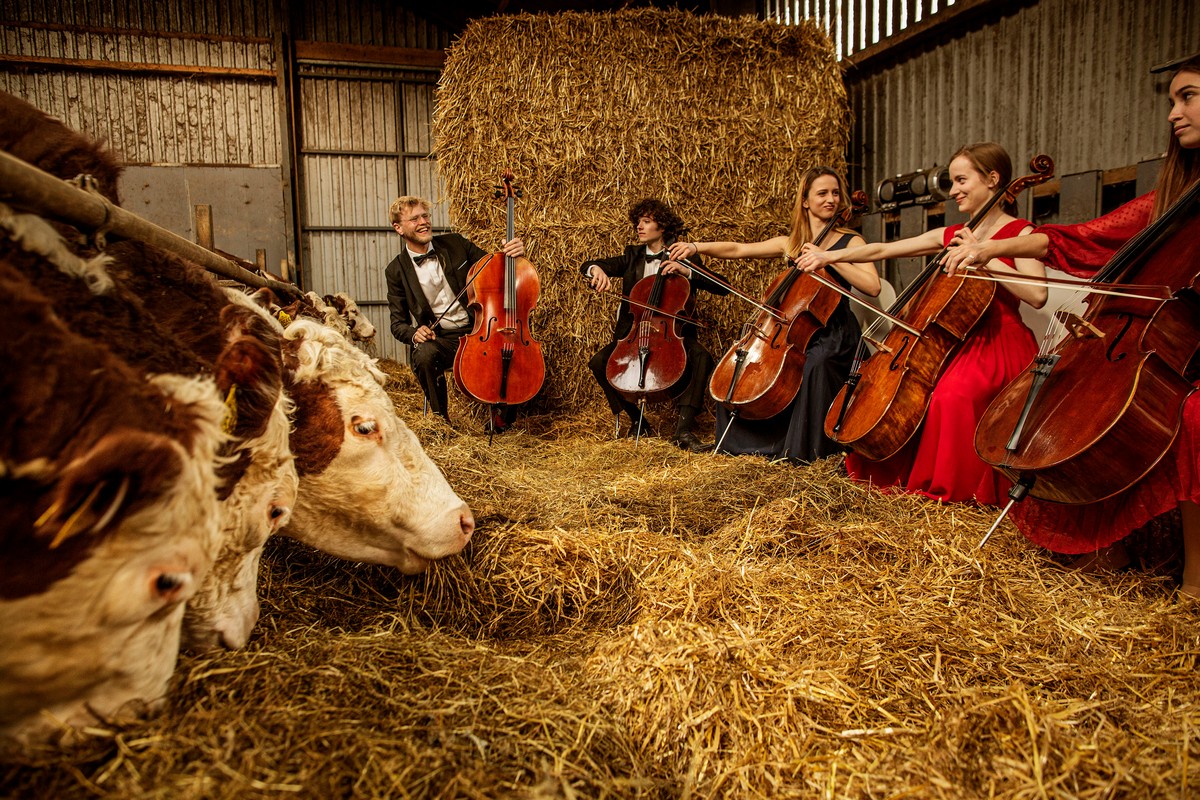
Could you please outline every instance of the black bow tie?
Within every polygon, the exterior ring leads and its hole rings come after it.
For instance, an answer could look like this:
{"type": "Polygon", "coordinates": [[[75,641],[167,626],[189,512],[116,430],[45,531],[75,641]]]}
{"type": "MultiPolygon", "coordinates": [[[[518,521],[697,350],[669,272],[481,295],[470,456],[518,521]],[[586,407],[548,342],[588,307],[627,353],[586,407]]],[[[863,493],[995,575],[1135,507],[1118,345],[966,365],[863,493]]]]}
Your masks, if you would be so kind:
{"type": "Polygon", "coordinates": [[[412,259],[415,265],[420,265],[426,261],[437,259],[437,255],[435,251],[431,249],[430,251],[424,254],[413,256],[412,259]]]}
{"type": "Polygon", "coordinates": [[[664,250],[657,253],[651,253],[647,252],[646,257],[646,261],[661,261],[668,251],[664,250]]]}

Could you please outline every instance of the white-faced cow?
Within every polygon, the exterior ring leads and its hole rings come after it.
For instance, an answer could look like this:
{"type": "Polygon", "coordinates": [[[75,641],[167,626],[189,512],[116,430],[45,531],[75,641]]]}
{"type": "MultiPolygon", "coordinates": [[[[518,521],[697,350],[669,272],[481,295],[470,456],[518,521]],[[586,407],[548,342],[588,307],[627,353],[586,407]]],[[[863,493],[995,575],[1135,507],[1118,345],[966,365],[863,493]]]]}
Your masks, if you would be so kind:
{"type": "Polygon", "coordinates": [[[205,576],[219,547],[216,454],[226,438],[220,428],[225,411],[212,379],[166,375],[150,378],[131,368],[101,344],[70,332],[47,298],[25,280],[22,260],[44,269],[54,269],[41,258],[11,251],[0,254],[0,292],[5,298],[5,313],[0,315],[0,545],[0,729],[0,735],[29,741],[161,702],[176,661],[184,604],[205,576]]]}
{"type": "MultiPolygon", "coordinates": [[[[216,379],[228,409],[224,423],[230,434],[217,457],[222,553],[213,571],[188,605],[184,638],[190,647],[242,646],[258,615],[256,580],[258,559],[267,536],[286,523],[294,504],[297,480],[288,442],[290,402],[283,393],[281,353],[282,328],[239,294],[226,292],[203,270],[152,248],[125,242],[111,246],[103,256],[82,259],[70,252],[51,228],[37,217],[0,214],[0,228],[21,251],[34,251],[59,269],[47,269],[45,263],[34,263],[25,275],[59,310],[73,332],[105,345],[108,350],[140,373],[194,375],[216,379]]],[[[100,192],[114,201],[113,183],[119,172],[110,153],[19,99],[0,93],[0,143],[15,155],[62,177],[82,172],[101,176],[95,184],[100,192]]]]}
{"type": "Polygon", "coordinates": [[[355,301],[347,294],[343,292],[338,292],[324,297],[326,304],[335,308],[339,315],[346,323],[349,329],[353,340],[362,343],[370,354],[373,348],[376,328],[363,313],[355,301]]]}
{"type": "Polygon", "coordinates": [[[301,319],[291,323],[285,330],[285,361],[291,369],[290,395],[297,408],[292,444],[301,490],[291,521],[283,533],[340,558],[394,566],[413,575],[426,569],[430,561],[454,554],[466,547],[475,525],[469,507],[458,497],[397,413],[383,386],[387,377],[374,366],[373,360],[347,342],[339,333],[313,321],[301,319]]]}

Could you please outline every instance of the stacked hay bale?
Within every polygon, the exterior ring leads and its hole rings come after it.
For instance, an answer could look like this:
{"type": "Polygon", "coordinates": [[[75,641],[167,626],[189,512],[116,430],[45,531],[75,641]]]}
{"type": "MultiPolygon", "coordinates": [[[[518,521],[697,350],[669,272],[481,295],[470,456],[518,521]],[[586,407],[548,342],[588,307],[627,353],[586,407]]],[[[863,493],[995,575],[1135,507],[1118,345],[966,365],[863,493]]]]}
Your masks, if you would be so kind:
{"type": "MultiPolygon", "coordinates": [[[[449,51],[438,90],[435,123],[436,152],[456,228],[485,247],[497,247],[504,237],[505,211],[490,198],[503,170],[512,169],[524,195],[516,211],[516,226],[539,273],[543,290],[532,323],[548,362],[547,381],[538,402],[546,409],[599,410],[604,403],[587,370],[587,360],[611,335],[616,301],[589,292],[577,270],[584,259],[617,254],[635,240],[625,213],[640,198],[653,195],[670,203],[690,226],[692,239],[756,240],[786,232],[801,171],[820,163],[841,169],[851,116],[832,46],[815,23],[786,26],[746,18],[736,19],[639,8],[614,13],[500,16],[473,21],[449,51]]],[[[697,315],[708,326],[701,338],[719,358],[748,315],[750,308],[737,299],[701,297],[697,315]]],[[[749,295],[759,295],[783,266],[783,260],[713,264],[749,295]]]]}

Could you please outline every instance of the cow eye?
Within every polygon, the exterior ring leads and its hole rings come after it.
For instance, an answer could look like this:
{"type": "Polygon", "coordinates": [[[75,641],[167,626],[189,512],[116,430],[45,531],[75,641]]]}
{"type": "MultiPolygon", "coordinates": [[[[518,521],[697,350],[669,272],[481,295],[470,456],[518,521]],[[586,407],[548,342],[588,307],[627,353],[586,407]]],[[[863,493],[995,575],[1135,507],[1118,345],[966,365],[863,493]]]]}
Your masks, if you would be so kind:
{"type": "Polygon", "coordinates": [[[157,575],[153,582],[153,592],[159,601],[170,603],[178,599],[183,595],[188,584],[188,577],[186,573],[180,573],[162,572],[157,575]]]}
{"type": "Polygon", "coordinates": [[[371,419],[360,419],[353,422],[353,427],[356,434],[363,436],[371,436],[377,433],[378,429],[378,421],[371,419]]]}

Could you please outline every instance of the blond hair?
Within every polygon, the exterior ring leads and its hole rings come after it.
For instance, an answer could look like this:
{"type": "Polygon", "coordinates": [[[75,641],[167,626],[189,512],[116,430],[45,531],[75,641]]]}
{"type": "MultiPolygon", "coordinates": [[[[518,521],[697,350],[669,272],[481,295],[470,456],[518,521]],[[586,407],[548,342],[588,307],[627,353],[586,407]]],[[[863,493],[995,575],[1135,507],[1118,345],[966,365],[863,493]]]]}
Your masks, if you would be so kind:
{"type": "Polygon", "coordinates": [[[423,207],[426,211],[430,211],[432,205],[426,200],[417,196],[400,196],[391,203],[389,209],[390,218],[392,223],[396,224],[400,223],[405,212],[414,207],[419,206],[423,207]]]}
{"type": "MultiPolygon", "coordinates": [[[[793,210],[791,228],[787,244],[787,255],[793,258],[799,255],[804,244],[813,241],[816,234],[811,228],[809,217],[804,205],[816,179],[826,175],[834,177],[838,183],[840,198],[835,214],[841,214],[850,204],[846,183],[838,172],[827,166],[817,166],[809,169],[802,175],[793,210]]],[[[834,229],[840,233],[854,233],[848,228],[839,226],[834,229]]]]}

